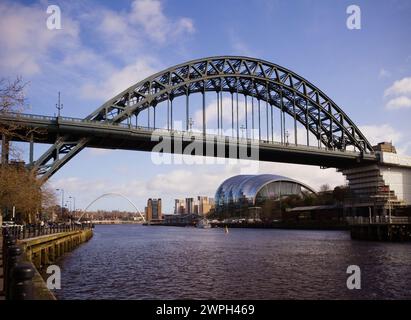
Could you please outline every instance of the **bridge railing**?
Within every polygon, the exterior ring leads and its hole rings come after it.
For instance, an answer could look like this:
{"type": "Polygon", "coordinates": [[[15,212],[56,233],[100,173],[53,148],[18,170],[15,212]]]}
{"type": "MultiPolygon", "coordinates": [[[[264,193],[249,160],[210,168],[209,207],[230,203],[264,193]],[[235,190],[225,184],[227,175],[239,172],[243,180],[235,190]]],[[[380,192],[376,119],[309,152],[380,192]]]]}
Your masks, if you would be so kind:
{"type": "MultiPolygon", "coordinates": [[[[165,134],[170,132],[174,134],[185,135],[189,134],[189,136],[203,139],[204,137],[212,139],[216,137],[219,137],[227,139],[237,139],[237,137],[215,134],[203,134],[202,131],[190,130],[169,130],[165,128],[157,128],[141,126],[136,126],[131,124],[107,122],[70,117],[54,117],[31,114],[11,113],[6,113],[1,116],[9,116],[13,118],[25,118],[29,119],[62,122],[62,121],[74,123],[83,123],[106,128],[113,127],[119,127],[131,130],[140,131],[146,131],[151,134],[155,131],[159,132],[164,131],[165,134]]],[[[359,151],[337,149],[320,146],[314,146],[298,144],[286,142],[285,143],[281,142],[261,139],[254,139],[246,137],[238,137],[238,141],[251,144],[256,142],[260,144],[269,145],[275,145],[292,148],[302,148],[308,150],[322,150],[330,152],[331,151],[356,155],[358,155],[359,151]]]]}
{"type": "Polygon", "coordinates": [[[62,224],[42,225],[44,226],[38,224],[34,225],[16,226],[8,226],[3,229],[3,234],[7,233],[15,238],[20,240],[25,239],[37,237],[45,235],[57,234],[57,233],[74,231],[88,229],[92,228],[94,226],[90,223],[85,223],[77,224],[71,223],[69,224],[62,224]]]}
{"type": "Polygon", "coordinates": [[[56,117],[40,115],[32,114],[26,114],[20,113],[9,112],[5,113],[2,113],[1,116],[4,117],[8,117],[17,119],[20,118],[35,119],[40,120],[55,121],[56,119],[56,117]]]}

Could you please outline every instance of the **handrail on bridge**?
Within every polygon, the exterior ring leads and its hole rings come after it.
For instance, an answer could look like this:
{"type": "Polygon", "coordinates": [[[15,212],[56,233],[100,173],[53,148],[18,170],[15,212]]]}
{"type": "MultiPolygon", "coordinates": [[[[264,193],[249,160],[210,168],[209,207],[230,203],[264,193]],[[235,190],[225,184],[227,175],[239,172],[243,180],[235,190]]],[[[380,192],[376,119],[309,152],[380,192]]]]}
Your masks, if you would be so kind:
{"type": "MultiPolygon", "coordinates": [[[[64,116],[56,117],[32,114],[16,113],[3,113],[1,116],[10,116],[13,118],[24,118],[56,121],[66,121],[70,122],[91,124],[106,127],[121,127],[126,129],[153,132],[160,132],[176,134],[185,134],[189,133],[191,137],[208,137],[212,138],[219,137],[236,139],[240,141],[249,143],[256,142],[266,144],[279,145],[290,148],[296,147],[301,148],[305,148],[309,150],[320,150],[354,154],[359,156],[360,152],[351,150],[344,150],[317,146],[313,146],[291,143],[282,143],[277,141],[273,141],[260,139],[261,140],[241,137],[236,137],[214,134],[205,134],[200,131],[192,130],[187,131],[181,130],[171,130],[164,128],[156,128],[141,126],[136,126],[129,124],[122,123],[104,122],[64,116]]],[[[375,153],[366,153],[370,155],[375,153]]]]}

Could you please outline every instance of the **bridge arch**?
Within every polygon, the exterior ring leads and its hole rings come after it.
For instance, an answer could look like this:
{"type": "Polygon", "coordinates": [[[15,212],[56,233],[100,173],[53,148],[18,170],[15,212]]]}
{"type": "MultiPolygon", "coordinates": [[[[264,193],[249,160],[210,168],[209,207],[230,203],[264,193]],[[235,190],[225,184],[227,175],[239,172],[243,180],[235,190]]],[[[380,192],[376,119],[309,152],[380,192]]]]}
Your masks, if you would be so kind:
{"type": "MultiPolygon", "coordinates": [[[[275,144],[273,125],[273,109],[280,114],[281,144],[288,144],[288,130],[286,130],[286,115],[293,119],[295,144],[297,146],[297,124],[302,125],[306,132],[307,141],[306,145],[311,147],[309,136],[314,136],[318,142],[318,147],[330,151],[354,151],[359,162],[366,154],[375,157],[372,146],[360,130],[341,108],[322,91],[309,81],[290,70],[265,60],[236,56],[218,56],[189,61],[169,68],[150,76],[125,90],[108,101],[84,119],[77,121],[84,126],[85,135],[75,137],[68,135],[58,136],[55,142],[31,167],[41,176],[42,182],[46,180],[91,142],[93,138],[87,131],[87,124],[124,125],[128,128],[134,127],[133,122],[134,118],[138,130],[137,120],[144,110],[148,110],[148,130],[155,129],[156,107],[163,103],[167,103],[167,129],[173,131],[173,100],[182,96],[186,97],[185,123],[187,132],[189,128],[189,103],[191,94],[200,94],[202,98],[202,133],[207,134],[207,128],[205,104],[206,93],[215,92],[217,100],[217,113],[219,136],[223,125],[223,93],[231,96],[232,129],[234,132],[234,95],[237,101],[237,137],[239,137],[238,105],[239,95],[243,95],[247,115],[247,102],[250,98],[254,115],[254,100],[258,105],[258,125],[259,129],[258,140],[275,144]],[[266,116],[262,123],[266,123],[266,140],[261,138],[260,112],[261,101],[266,104],[266,116]],[[150,110],[153,110],[154,126],[150,126],[150,110]],[[269,139],[269,127],[272,131],[269,139]]],[[[248,130],[246,117],[245,129],[248,130]]]]}
{"type": "Polygon", "coordinates": [[[143,221],[146,221],[144,216],[133,202],[127,197],[120,193],[110,192],[111,193],[107,193],[103,194],[96,198],[87,205],[83,211],[82,215],[78,218],[77,222],[79,222],[84,215],[87,211],[87,209],[100,199],[111,196],[117,196],[121,197],[130,203],[135,209],[143,219],[143,221]]]}
{"type": "MultiPolygon", "coordinates": [[[[139,115],[142,111],[151,107],[155,108],[160,103],[166,101],[173,101],[176,97],[198,93],[216,92],[217,96],[221,92],[247,96],[255,98],[279,109],[282,114],[286,113],[301,124],[328,148],[344,150],[350,146],[362,152],[369,153],[373,152],[372,146],[355,124],[340,107],[323,92],[309,81],[284,67],[262,60],[248,57],[226,56],[221,56],[194,60],[166,69],[147,78],[130,87],[108,101],[85,119],[89,120],[115,122],[131,122],[130,118],[139,115]]],[[[281,133],[281,139],[285,140],[285,133],[281,133]]],[[[205,134],[205,122],[203,118],[203,130],[205,134]]],[[[185,122],[188,130],[188,116],[185,122]]]]}

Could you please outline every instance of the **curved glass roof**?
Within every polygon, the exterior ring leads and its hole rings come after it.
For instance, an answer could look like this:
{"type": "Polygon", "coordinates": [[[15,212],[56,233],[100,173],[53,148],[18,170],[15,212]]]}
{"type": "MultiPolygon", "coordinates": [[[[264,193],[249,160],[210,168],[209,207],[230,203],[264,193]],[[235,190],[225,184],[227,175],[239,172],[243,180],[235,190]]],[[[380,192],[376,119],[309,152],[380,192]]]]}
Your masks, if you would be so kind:
{"type": "MultiPolygon", "coordinates": [[[[306,185],[293,179],[278,175],[266,174],[259,175],[238,175],[229,178],[222,183],[217,190],[215,197],[216,205],[220,206],[226,204],[233,203],[237,203],[245,200],[254,204],[257,196],[260,192],[265,194],[265,197],[273,197],[277,194],[283,194],[281,195],[291,194],[285,190],[293,190],[292,194],[299,193],[302,186],[312,192],[316,192],[313,189],[306,185]],[[275,187],[274,183],[269,189],[268,185],[276,182],[287,182],[281,188],[281,183],[280,183],[275,187]],[[295,186],[294,188],[290,188],[290,185],[295,186]],[[276,192],[273,190],[279,190],[276,192]]],[[[262,193],[260,196],[264,196],[262,193]]]]}

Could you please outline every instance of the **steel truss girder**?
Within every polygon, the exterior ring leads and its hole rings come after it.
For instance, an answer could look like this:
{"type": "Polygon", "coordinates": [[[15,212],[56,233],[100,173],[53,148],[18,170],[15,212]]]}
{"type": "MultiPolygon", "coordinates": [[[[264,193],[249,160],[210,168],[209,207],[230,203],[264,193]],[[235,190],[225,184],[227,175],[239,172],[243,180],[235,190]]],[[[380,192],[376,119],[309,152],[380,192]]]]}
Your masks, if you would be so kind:
{"type": "MultiPolygon", "coordinates": [[[[336,148],[341,150],[350,145],[365,153],[373,153],[372,146],[351,119],[324,93],[310,82],[293,72],[278,65],[266,61],[253,58],[232,56],[220,56],[194,60],[172,67],[151,76],[130,87],[106,102],[99,108],[84,119],[90,120],[114,123],[119,123],[129,119],[134,115],[149,107],[154,106],[163,101],[187,94],[210,92],[236,92],[265,101],[293,117],[312,132],[323,144],[330,148],[336,148]],[[339,137],[334,133],[340,133],[339,137]]],[[[78,141],[70,141],[70,137],[66,136],[58,139],[54,145],[40,158],[33,165],[34,169],[41,173],[44,180],[48,179],[53,174],[86,146],[89,139],[85,138],[78,141]]]]}
{"type": "MultiPolygon", "coordinates": [[[[315,86],[302,77],[287,69],[269,62],[252,58],[224,56],[195,60],[175,66],[147,78],[124,91],[106,103],[87,117],[87,119],[103,121],[120,122],[145,109],[168,99],[187,94],[187,88],[189,94],[203,92],[219,91],[232,92],[238,90],[239,94],[250,96],[266,101],[269,95],[269,103],[278,107],[280,106],[273,101],[271,92],[275,92],[291,102],[295,100],[295,105],[300,112],[310,116],[311,122],[307,123],[305,118],[297,115],[299,122],[309,127],[311,132],[317,137],[329,137],[321,140],[326,146],[338,148],[342,138],[345,142],[345,146],[351,145],[364,152],[373,152],[371,145],[355,124],[331,99],[315,86]],[[310,107],[307,113],[301,101],[307,101],[310,107]],[[112,117],[107,117],[107,111],[117,110],[112,117]],[[340,137],[335,136],[334,132],[342,132],[340,137]],[[265,93],[268,82],[270,94],[265,93]],[[312,123],[319,124],[319,130],[314,127],[312,123]],[[320,120],[317,119],[320,113],[320,120]]],[[[290,116],[294,116],[290,108],[285,109],[290,116]]]]}
{"type": "Polygon", "coordinates": [[[33,165],[32,163],[32,168],[41,176],[40,179],[44,182],[49,178],[59,169],[84,148],[89,140],[89,138],[83,138],[78,141],[70,141],[69,137],[65,136],[58,139],[55,144],[50,147],[33,165]]]}

